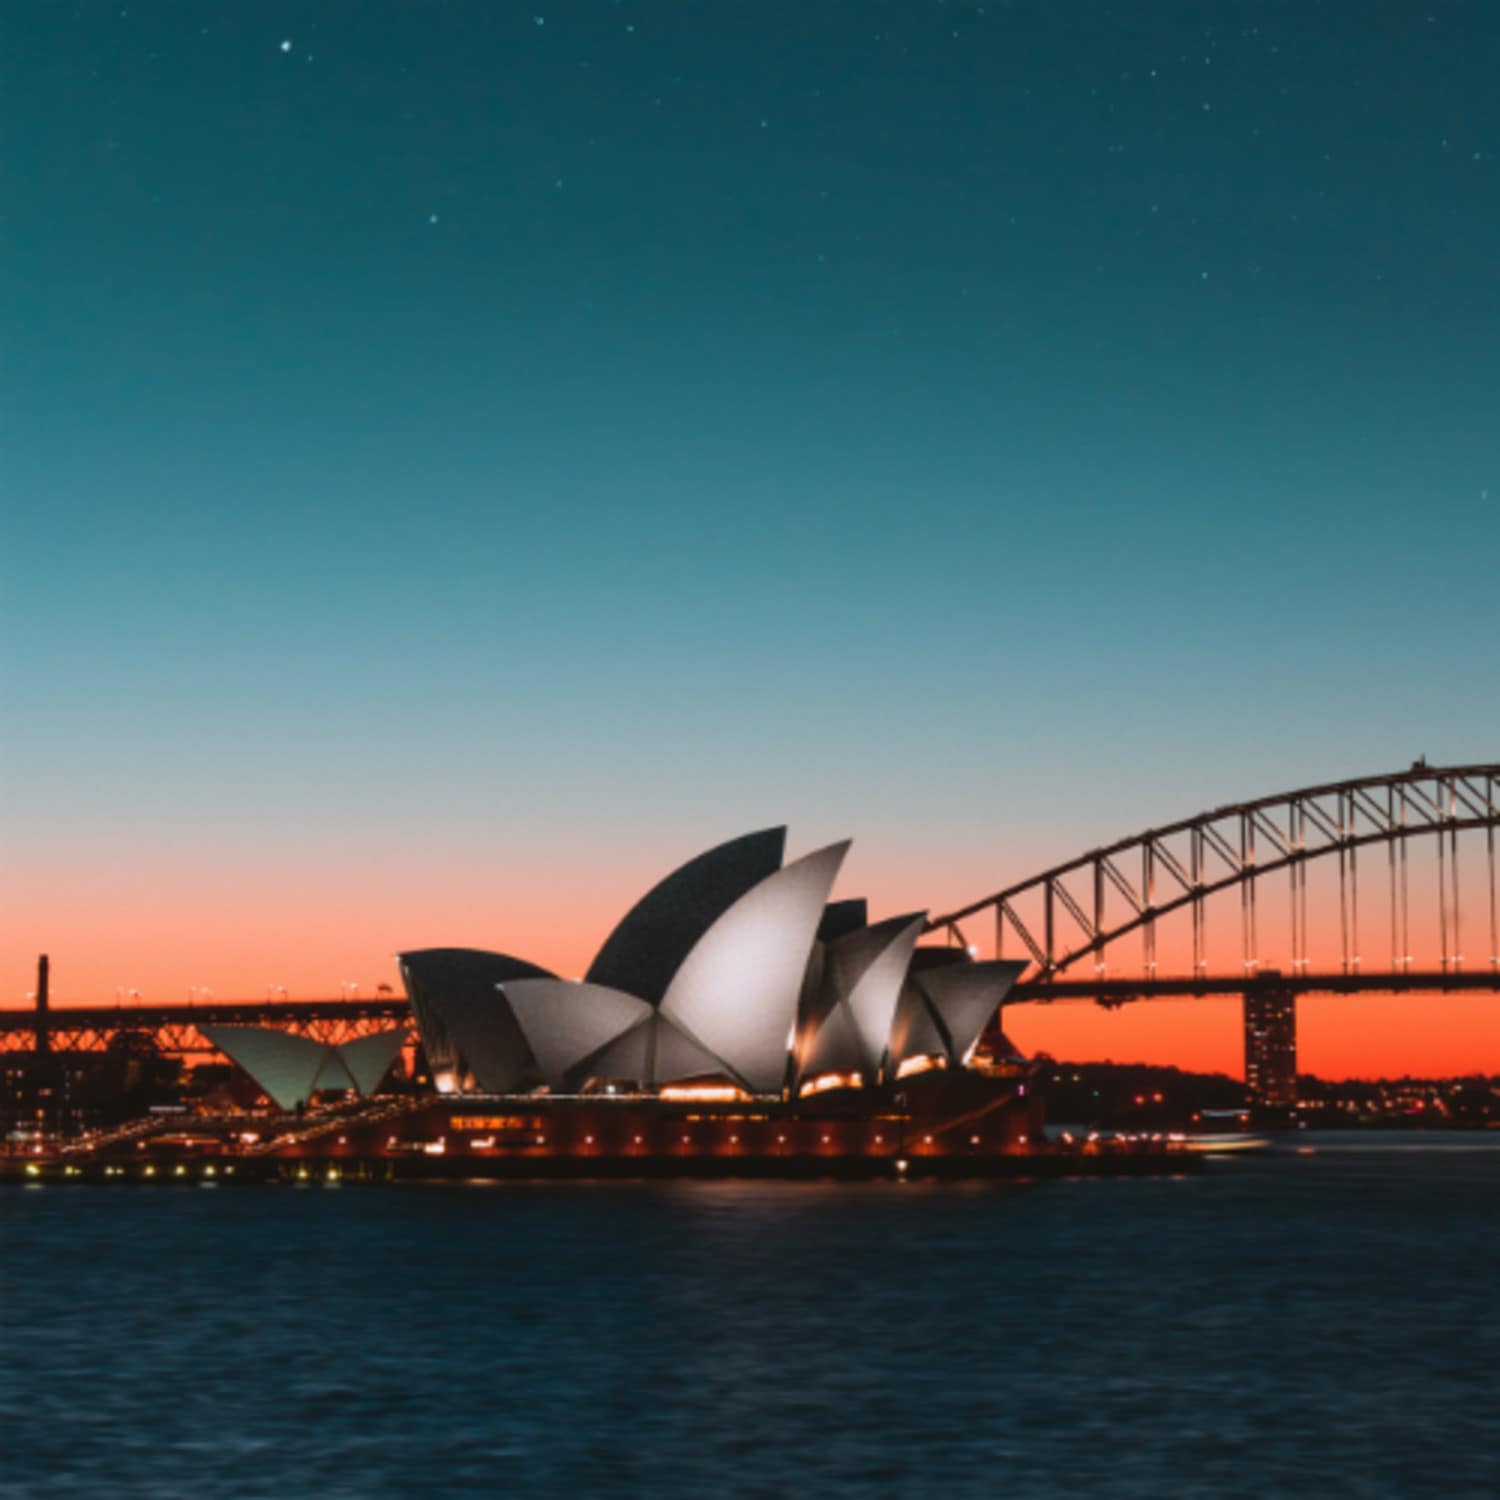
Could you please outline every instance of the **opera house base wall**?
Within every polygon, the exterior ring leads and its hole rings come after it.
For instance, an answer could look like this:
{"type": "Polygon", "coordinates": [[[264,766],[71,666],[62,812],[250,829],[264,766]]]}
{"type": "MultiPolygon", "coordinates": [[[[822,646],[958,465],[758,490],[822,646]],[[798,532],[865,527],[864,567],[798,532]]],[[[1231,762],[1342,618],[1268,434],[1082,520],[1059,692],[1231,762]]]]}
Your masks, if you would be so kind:
{"type": "Polygon", "coordinates": [[[1041,1101],[1029,1084],[1028,1069],[1011,1074],[934,1070],[885,1089],[833,1090],[797,1100],[602,1096],[386,1096],[267,1119],[264,1111],[144,1122],[39,1157],[0,1159],[0,1181],[109,1181],[122,1184],[229,1186],[260,1181],[303,1185],[430,1180],[757,1178],[900,1181],[1183,1171],[1201,1160],[1165,1142],[1065,1143],[1044,1138],[1041,1101]]]}
{"type": "Polygon", "coordinates": [[[525,1176],[887,1176],[895,1169],[919,1175],[935,1162],[974,1167],[1027,1154],[1043,1142],[1041,1106],[1024,1082],[970,1073],[932,1073],[890,1090],[839,1090],[798,1100],[615,1096],[492,1098],[469,1096],[434,1099],[375,1143],[397,1164],[397,1175],[525,1176]]]}

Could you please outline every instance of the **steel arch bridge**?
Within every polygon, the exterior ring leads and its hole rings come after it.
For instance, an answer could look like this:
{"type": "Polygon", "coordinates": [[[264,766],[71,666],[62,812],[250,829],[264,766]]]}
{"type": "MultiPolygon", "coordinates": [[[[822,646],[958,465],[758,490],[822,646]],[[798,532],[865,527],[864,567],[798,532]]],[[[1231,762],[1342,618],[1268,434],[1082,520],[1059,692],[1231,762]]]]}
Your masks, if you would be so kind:
{"type": "Polygon", "coordinates": [[[1010,951],[1031,961],[1010,1002],[1092,998],[1104,1004],[1171,995],[1329,990],[1500,989],[1500,905],[1497,901],[1496,831],[1500,826],[1500,763],[1434,768],[1421,759],[1405,771],[1318,785],[1214,809],[1098,848],[928,922],[928,930],[970,947],[963,923],[992,919],[996,957],[1010,951]],[[1230,976],[1208,972],[1209,902],[1223,893],[1237,893],[1239,970],[1230,976]],[[1191,974],[1169,977],[1157,971],[1157,925],[1174,913],[1185,913],[1191,925],[1191,974]],[[1286,891],[1290,953],[1269,963],[1264,952],[1263,895],[1272,879],[1286,891]],[[1411,935],[1416,903],[1437,920],[1436,964],[1414,968],[1411,935]],[[1339,930],[1337,969],[1315,970],[1309,953],[1313,914],[1339,930]],[[1139,978],[1109,977],[1108,955],[1133,935],[1141,941],[1139,978]],[[1389,969],[1366,961],[1361,954],[1361,932],[1377,913],[1389,947],[1389,969]],[[1319,863],[1337,870],[1337,889],[1309,913],[1308,872],[1319,863]],[[1435,848],[1435,870],[1421,873],[1413,891],[1411,850],[1435,848]],[[1485,941],[1482,959],[1465,958],[1464,933],[1485,941]]]}
{"type": "MultiPolygon", "coordinates": [[[[1245,999],[1248,1038],[1252,1009],[1306,993],[1500,990],[1500,904],[1497,900],[1496,834],[1500,824],[1500,763],[1434,768],[1420,761],[1404,772],[1325,784],[1222,807],[1114,842],[929,921],[927,930],[969,947],[965,925],[992,919],[995,954],[1020,952],[1030,963],[1006,1003],[1088,1000],[1107,1006],[1168,997],[1239,995],[1245,999]],[[1214,897],[1238,909],[1238,955],[1229,972],[1210,970],[1208,913],[1214,897]],[[1187,974],[1165,973],[1157,963],[1157,923],[1185,913],[1191,928],[1191,968],[1187,974]],[[1265,918],[1268,883],[1285,891],[1289,953],[1272,956],[1265,918]],[[1436,917],[1436,962],[1419,965],[1413,955],[1412,916],[1417,910],[1436,917]],[[1319,932],[1337,925],[1338,957],[1329,967],[1315,968],[1309,942],[1315,915],[1319,932]],[[1361,936],[1378,927],[1390,957],[1373,964],[1361,955],[1361,936]],[[1309,902],[1309,867],[1337,872],[1316,907],[1309,902]],[[1109,961],[1133,937],[1141,942],[1138,972],[1109,961]],[[1484,941],[1482,957],[1465,957],[1465,935],[1484,941]],[[1409,856],[1418,848],[1428,852],[1425,869],[1409,856]]],[[[368,1000],[232,1001],[194,1005],[59,1007],[44,1019],[38,1008],[0,1010],[0,1054],[38,1048],[45,1028],[49,1045],[61,1051],[103,1051],[124,1033],[147,1034],[163,1052],[213,1053],[199,1024],[271,1024],[334,1043],[411,1020],[406,997],[378,996],[368,1000]]]]}

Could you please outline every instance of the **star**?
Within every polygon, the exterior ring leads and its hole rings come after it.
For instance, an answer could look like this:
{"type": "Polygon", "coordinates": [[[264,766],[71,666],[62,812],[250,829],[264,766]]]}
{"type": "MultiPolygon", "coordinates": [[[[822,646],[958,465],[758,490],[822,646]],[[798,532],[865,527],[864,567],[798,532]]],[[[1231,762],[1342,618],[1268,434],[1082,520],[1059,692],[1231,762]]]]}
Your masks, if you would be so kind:
{"type": "Polygon", "coordinates": [[[285,54],[291,52],[293,44],[291,40],[287,39],[280,42],[280,51],[285,54]]]}

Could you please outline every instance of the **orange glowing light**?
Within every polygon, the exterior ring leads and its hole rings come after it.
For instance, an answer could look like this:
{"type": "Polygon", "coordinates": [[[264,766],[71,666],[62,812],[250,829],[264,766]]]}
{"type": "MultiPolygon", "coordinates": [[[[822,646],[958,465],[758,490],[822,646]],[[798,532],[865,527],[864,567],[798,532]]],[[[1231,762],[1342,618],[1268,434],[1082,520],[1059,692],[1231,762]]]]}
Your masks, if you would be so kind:
{"type": "Polygon", "coordinates": [[[930,1054],[923,1054],[908,1058],[898,1066],[896,1076],[899,1079],[937,1068],[945,1068],[947,1063],[946,1057],[930,1054]]]}
{"type": "Polygon", "coordinates": [[[799,1098],[833,1089],[846,1088],[863,1088],[863,1077],[858,1072],[834,1072],[820,1075],[803,1084],[799,1091],[799,1098]]]}

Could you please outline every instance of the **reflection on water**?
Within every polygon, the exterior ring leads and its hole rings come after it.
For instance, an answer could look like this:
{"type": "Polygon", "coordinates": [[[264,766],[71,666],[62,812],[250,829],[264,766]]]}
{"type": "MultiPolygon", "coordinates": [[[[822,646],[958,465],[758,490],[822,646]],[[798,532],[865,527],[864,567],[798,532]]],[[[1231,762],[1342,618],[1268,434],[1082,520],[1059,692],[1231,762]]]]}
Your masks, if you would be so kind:
{"type": "Polygon", "coordinates": [[[5,1496],[181,1496],[473,1494],[1205,1495],[1492,1496],[1500,1430],[1500,1323],[1492,1304],[1500,1238],[1500,1152],[1491,1138],[1453,1137],[1385,1141],[1314,1136],[1315,1154],[1225,1161],[1187,1178],[958,1187],[761,1184],[421,1186],[357,1189],[49,1188],[2,1197],[0,1423],[7,1435],[0,1487],[5,1496]]]}

